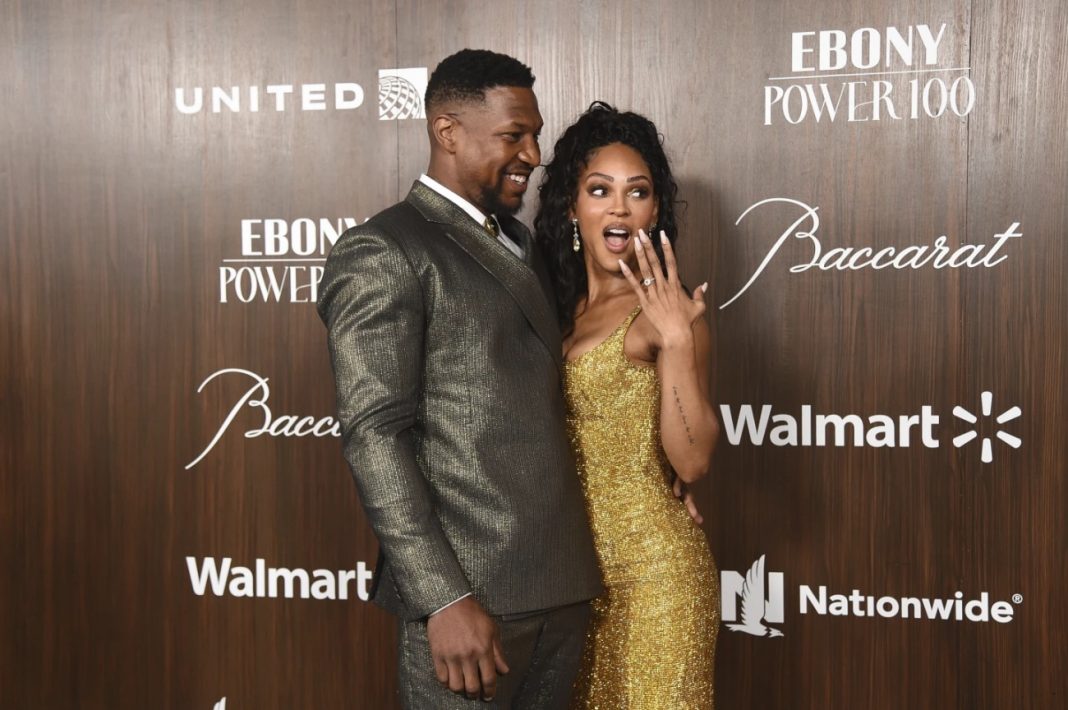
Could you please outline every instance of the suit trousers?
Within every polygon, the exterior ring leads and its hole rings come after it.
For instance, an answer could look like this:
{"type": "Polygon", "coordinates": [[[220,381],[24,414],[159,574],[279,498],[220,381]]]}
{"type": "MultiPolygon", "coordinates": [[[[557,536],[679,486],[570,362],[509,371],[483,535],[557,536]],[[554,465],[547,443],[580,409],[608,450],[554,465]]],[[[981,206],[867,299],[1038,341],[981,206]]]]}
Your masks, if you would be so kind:
{"type": "Polygon", "coordinates": [[[407,710],[476,710],[551,710],[568,708],[572,686],[580,665],[591,614],[589,602],[582,602],[539,612],[493,617],[498,624],[503,653],[510,670],[508,675],[498,676],[496,695],[492,701],[470,700],[463,694],[454,693],[440,683],[435,676],[427,635],[426,619],[399,623],[398,683],[402,706],[407,710]]]}

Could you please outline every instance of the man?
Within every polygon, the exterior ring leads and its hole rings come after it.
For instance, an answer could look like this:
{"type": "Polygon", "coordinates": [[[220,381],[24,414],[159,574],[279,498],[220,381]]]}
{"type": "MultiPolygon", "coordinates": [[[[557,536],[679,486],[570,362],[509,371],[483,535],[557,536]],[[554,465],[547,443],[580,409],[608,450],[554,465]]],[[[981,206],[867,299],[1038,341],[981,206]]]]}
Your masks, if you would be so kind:
{"type": "Polygon", "coordinates": [[[545,275],[529,231],[511,216],[518,210],[540,156],[537,140],[542,124],[530,70],[515,59],[487,51],[464,50],[442,61],[430,78],[425,100],[431,152],[428,169],[404,200],[341,236],[326,263],[318,309],[328,329],[345,453],[381,548],[372,597],[399,618],[399,677],[401,698],[408,709],[484,706],[491,698],[502,708],[564,708],[581,655],[589,616],[588,600],[601,592],[597,562],[566,434],[559,376],[561,341],[545,275]]]}

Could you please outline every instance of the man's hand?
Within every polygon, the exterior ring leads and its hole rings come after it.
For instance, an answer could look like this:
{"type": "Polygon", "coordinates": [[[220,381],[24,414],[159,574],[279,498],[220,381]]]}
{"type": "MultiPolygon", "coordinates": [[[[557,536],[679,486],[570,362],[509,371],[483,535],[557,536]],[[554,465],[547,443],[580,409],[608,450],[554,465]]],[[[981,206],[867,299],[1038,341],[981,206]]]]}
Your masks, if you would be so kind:
{"type": "Polygon", "coordinates": [[[493,700],[496,690],[496,676],[510,671],[503,656],[496,624],[473,597],[469,596],[454,603],[428,619],[427,634],[436,676],[440,682],[454,692],[463,692],[471,699],[493,700]]]}
{"type": "Polygon", "coordinates": [[[698,524],[703,523],[703,518],[700,514],[694,502],[693,497],[685,483],[681,479],[673,474],[673,490],[676,497],[682,500],[692,519],[698,524]]]}

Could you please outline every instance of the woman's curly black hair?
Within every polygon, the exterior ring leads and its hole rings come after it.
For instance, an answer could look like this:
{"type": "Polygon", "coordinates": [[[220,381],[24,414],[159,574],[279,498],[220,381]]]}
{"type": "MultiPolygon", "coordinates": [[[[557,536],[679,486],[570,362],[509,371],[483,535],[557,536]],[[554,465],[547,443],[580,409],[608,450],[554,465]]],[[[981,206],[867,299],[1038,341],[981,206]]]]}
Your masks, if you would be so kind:
{"type": "MultiPolygon", "coordinates": [[[[553,288],[561,330],[566,336],[573,329],[576,308],[587,293],[587,276],[582,252],[573,251],[573,227],[569,219],[569,212],[577,200],[579,177],[586,167],[593,151],[610,144],[621,143],[636,150],[650,169],[654,193],[658,202],[657,231],[664,230],[673,246],[677,236],[676,208],[678,189],[662,144],[662,139],[651,120],[632,112],[620,112],[604,102],[596,101],[562,135],[555,144],[552,161],[546,166],[545,175],[539,188],[540,204],[534,221],[535,235],[539,247],[545,257],[553,288]]],[[[651,240],[663,265],[663,252],[657,237],[651,240]]]]}

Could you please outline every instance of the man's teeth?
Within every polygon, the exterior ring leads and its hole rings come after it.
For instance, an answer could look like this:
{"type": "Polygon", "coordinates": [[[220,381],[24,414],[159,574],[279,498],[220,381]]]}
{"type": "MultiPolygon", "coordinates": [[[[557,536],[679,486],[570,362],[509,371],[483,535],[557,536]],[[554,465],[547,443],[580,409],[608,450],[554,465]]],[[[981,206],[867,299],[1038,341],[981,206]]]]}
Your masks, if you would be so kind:
{"type": "Polygon", "coordinates": [[[529,176],[512,174],[508,174],[507,177],[515,182],[519,184],[525,184],[529,176]]]}

